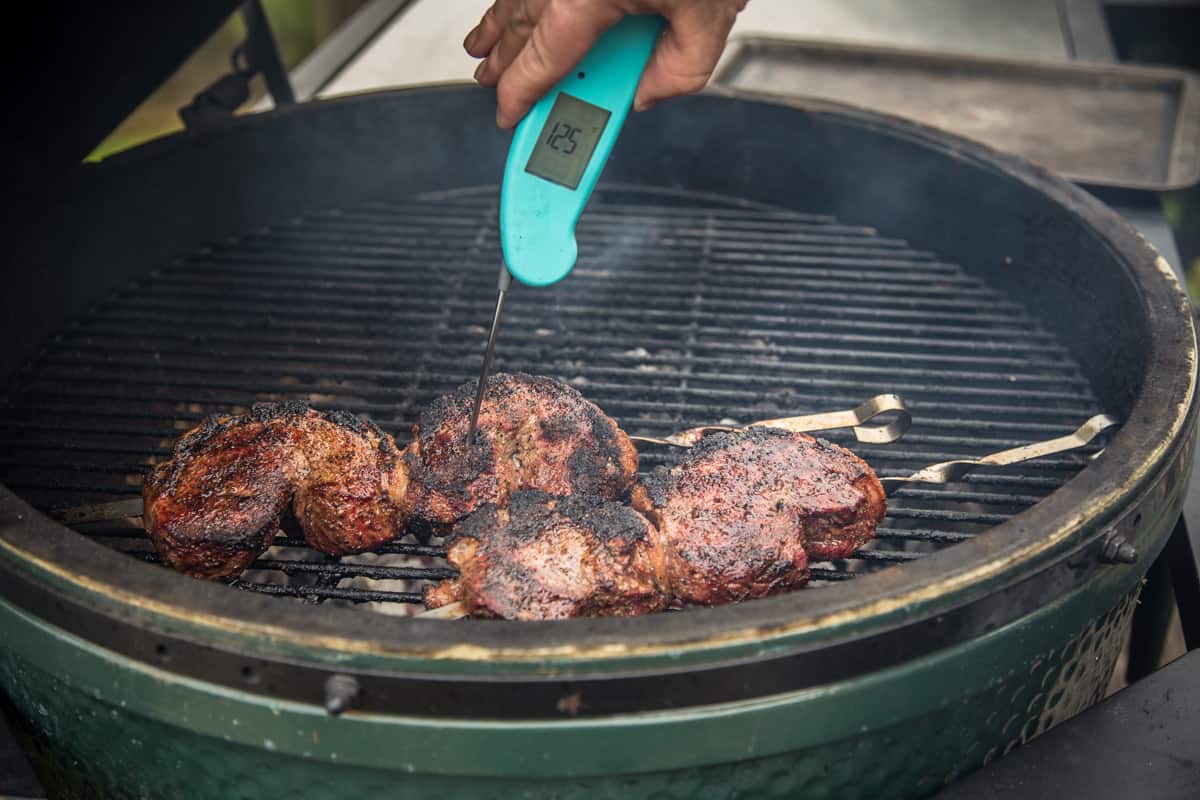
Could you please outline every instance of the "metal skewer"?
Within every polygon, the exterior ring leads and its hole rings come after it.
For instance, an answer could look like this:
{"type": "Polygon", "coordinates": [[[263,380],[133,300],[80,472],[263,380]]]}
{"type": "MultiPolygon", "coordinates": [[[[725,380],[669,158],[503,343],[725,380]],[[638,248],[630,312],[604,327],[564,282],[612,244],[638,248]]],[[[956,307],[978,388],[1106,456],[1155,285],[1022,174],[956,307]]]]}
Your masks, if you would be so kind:
{"type": "Polygon", "coordinates": [[[1120,423],[1109,415],[1097,415],[1088,420],[1071,434],[998,452],[976,459],[961,459],[933,464],[904,477],[879,477],[887,495],[908,483],[941,484],[957,481],[976,468],[988,466],[996,467],[1007,466],[1083,447],[1103,433],[1120,423]]]}
{"type": "Polygon", "coordinates": [[[507,293],[512,279],[506,266],[502,261],[498,283],[498,293],[482,368],[472,410],[467,437],[469,447],[473,442],[483,398],[486,390],[486,382],[490,371],[507,293]]]}
{"type": "Polygon", "coordinates": [[[704,426],[688,429],[661,438],[630,435],[630,439],[645,443],[679,447],[692,447],[708,434],[719,432],[737,432],[756,427],[771,427],[799,433],[805,433],[851,427],[858,441],[872,443],[888,443],[898,439],[911,427],[912,417],[901,396],[891,393],[886,393],[872,397],[853,409],[758,421],[741,427],[721,426],[704,426]],[[869,426],[865,424],[874,418],[888,411],[898,412],[896,418],[885,424],[869,426]]]}

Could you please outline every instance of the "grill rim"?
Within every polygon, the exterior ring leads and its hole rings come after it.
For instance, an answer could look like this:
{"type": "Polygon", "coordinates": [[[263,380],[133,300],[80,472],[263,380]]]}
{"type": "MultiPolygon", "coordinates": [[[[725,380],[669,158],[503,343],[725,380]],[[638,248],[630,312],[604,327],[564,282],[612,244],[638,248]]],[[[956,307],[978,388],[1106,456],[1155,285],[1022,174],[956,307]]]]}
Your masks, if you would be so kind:
{"type": "MultiPolygon", "coordinates": [[[[903,137],[1045,194],[1103,242],[1141,290],[1152,338],[1146,374],[1170,376],[1170,381],[1145,380],[1127,422],[1109,444],[1109,452],[1043,501],[978,538],[897,569],[885,570],[856,580],[853,587],[830,587],[818,593],[796,593],[727,607],[630,620],[575,620],[557,623],[474,623],[468,628],[421,620],[363,618],[352,610],[287,608],[267,598],[193,581],[115,553],[45,518],[6,489],[0,490],[0,548],[5,553],[4,568],[16,574],[30,568],[92,605],[100,598],[114,613],[133,614],[200,640],[228,642],[231,634],[260,642],[267,637],[304,651],[305,657],[332,661],[340,653],[397,667],[421,666],[432,672],[534,672],[549,661],[584,669],[622,669],[672,653],[701,661],[763,651],[766,643],[795,650],[836,639],[863,638],[913,616],[904,607],[913,602],[921,619],[970,604],[1020,577],[1035,577],[1070,554],[1092,548],[1118,513],[1132,517],[1140,494],[1161,501],[1182,474],[1178,464],[1195,423],[1195,333],[1189,302],[1169,267],[1124,221],[1083,191],[1022,160],[914,123],[824,102],[793,101],[724,90],[690,102],[732,100],[769,103],[820,116],[829,124],[858,126],[885,135],[903,137]],[[1052,530],[1034,545],[1033,530],[1052,530]],[[1147,454],[1139,444],[1157,442],[1147,454]],[[1085,498],[1091,507],[1078,513],[1085,498]]],[[[346,105],[446,91],[449,87],[435,86],[347,97],[237,120],[205,137],[207,142],[265,126],[294,114],[333,114],[346,105]]],[[[125,154],[98,169],[132,169],[197,137],[182,133],[125,154]]],[[[68,597],[49,588],[41,602],[66,602],[68,597]]],[[[1083,581],[1098,567],[1074,572],[1083,581]]]]}

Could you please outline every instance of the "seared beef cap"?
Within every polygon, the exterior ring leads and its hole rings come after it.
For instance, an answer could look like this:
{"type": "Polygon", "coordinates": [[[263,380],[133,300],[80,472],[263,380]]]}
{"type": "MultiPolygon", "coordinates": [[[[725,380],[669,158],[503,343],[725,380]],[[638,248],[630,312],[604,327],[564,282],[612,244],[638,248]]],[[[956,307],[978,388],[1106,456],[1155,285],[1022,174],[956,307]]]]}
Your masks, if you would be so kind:
{"type": "Polygon", "coordinates": [[[407,472],[393,438],[370,422],[343,411],[322,414],[323,420],[310,426],[305,448],[309,469],[298,486],[294,504],[294,513],[307,542],[317,550],[332,555],[362,552],[374,548],[403,534],[407,511],[405,504],[408,486],[407,472]]]}
{"type": "Polygon", "coordinates": [[[396,537],[403,526],[407,477],[398,451],[391,436],[345,412],[320,413],[299,402],[258,404],[248,414],[209,417],[179,439],[170,459],[156,466],[143,484],[144,520],[150,539],[165,562],[181,572],[201,578],[221,580],[234,578],[269,547],[285,513],[291,511],[311,546],[330,554],[358,552],[396,537]]]}
{"type": "Polygon", "coordinates": [[[658,468],[634,493],[634,504],[657,524],[666,549],[668,580],[674,597],[680,602],[713,605],[765,596],[802,585],[809,580],[808,563],[846,557],[870,539],[886,510],[883,488],[868,465],[849,451],[821,439],[774,429],[756,428],[741,432],[709,435],[671,469],[658,468]]]}
{"type": "Polygon", "coordinates": [[[544,377],[501,373],[489,377],[473,444],[468,447],[467,434],[476,385],[467,383],[427,406],[414,430],[414,442],[406,451],[410,482],[410,505],[415,523],[442,530],[488,503],[504,506],[512,493],[523,490],[539,490],[558,495],[588,495],[613,500],[623,497],[636,479],[637,453],[628,437],[611,418],[569,385],[544,377]]]}
{"type": "Polygon", "coordinates": [[[656,531],[646,518],[627,506],[592,496],[557,497],[538,490],[513,493],[506,508],[488,503],[454,527],[448,558],[460,570],[460,576],[426,590],[426,602],[431,608],[460,600],[471,615],[512,619],[560,619],[585,616],[631,616],[662,609],[667,605],[663,551],[656,531]]]}

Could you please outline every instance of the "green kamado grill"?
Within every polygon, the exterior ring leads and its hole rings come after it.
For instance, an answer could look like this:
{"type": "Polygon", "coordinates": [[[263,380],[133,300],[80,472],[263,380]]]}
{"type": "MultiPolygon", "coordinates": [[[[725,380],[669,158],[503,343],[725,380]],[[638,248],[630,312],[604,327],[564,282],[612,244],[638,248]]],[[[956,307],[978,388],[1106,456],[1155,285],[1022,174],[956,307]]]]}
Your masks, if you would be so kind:
{"type": "MultiPolygon", "coordinates": [[[[952,484],[897,490],[876,541],[849,560],[814,566],[811,587],[760,601],[629,618],[536,622],[412,619],[423,586],[451,573],[439,543],[402,540],[377,553],[331,561],[285,538],[232,587],[196,581],[163,568],[132,521],[65,528],[45,514],[50,508],[136,497],[142,473],[203,415],[289,398],[366,414],[403,441],[422,403],[474,377],[498,259],[497,187],[508,139],[491,126],[493,96],[471,87],[445,85],[304,104],[169,137],[93,166],[62,171],[19,220],[4,305],[0,477],[0,678],[7,715],[53,797],[922,797],[1098,701],[1110,679],[1144,577],[1178,518],[1194,441],[1196,344],[1189,302],[1171,270],[1128,225],[1086,193],[1019,159],[903,121],[831,105],[715,93],[674,101],[629,120],[579,228],[579,265],[557,286],[511,293],[497,369],[534,371],[570,381],[632,432],[655,436],[705,422],[744,421],[845,407],[878,392],[903,393],[915,420],[903,440],[875,446],[832,432],[886,476],[1064,434],[1099,412],[1123,423],[1104,443],[1012,467],[981,469],[952,484]]],[[[675,456],[645,449],[643,471],[675,456]]]]}

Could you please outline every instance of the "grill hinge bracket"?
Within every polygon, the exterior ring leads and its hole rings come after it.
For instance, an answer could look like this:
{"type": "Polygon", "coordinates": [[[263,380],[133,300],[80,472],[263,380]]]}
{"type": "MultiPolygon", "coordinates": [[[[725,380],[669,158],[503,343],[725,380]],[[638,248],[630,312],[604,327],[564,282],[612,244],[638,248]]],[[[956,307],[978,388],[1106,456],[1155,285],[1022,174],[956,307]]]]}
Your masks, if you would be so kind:
{"type": "Polygon", "coordinates": [[[179,109],[179,115],[185,127],[190,130],[201,130],[230,118],[250,98],[250,82],[256,75],[262,75],[276,107],[295,103],[295,95],[265,14],[259,0],[251,0],[242,6],[241,12],[246,29],[245,39],[231,53],[231,72],[221,77],[194,97],[191,103],[179,109]]]}

